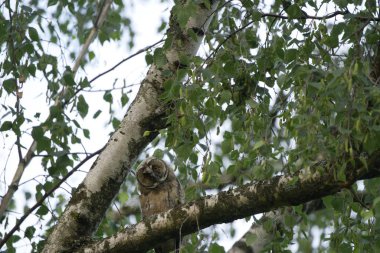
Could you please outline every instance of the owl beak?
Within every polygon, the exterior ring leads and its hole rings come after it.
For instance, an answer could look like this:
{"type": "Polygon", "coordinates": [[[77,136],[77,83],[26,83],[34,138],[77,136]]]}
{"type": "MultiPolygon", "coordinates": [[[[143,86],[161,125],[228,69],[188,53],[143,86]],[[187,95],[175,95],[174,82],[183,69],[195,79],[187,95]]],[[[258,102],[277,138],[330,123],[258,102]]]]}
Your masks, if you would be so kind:
{"type": "Polygon", "coordinates": [[[151,166],[148,166],[143,170],[143,174],[147,175],[148,174],[152,174],[153,171],[152,170],[151,166]]]}

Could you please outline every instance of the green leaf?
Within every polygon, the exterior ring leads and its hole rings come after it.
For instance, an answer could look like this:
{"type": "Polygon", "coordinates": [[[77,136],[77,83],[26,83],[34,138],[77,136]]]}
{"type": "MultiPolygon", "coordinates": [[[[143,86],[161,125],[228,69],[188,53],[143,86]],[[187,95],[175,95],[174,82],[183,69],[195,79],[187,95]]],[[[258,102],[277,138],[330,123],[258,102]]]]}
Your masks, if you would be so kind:
{"type": "Polygon", "coordinates": [[[229,153],[233,150],[234,146],[233,140],[232,138],[230,139],[226,139],[222,142],[221,147],[222,150],[224,154],[228,154],[229,153]]]}
{"type": "Polygon", "coordinates": [[[259,45],[259,41],[257,37],[255,32],[252,30],[247,30],[246,34],[245,32],[245,37],[248,44],[251,48],[257,48],[259,45]]]}
{"type": "Polygon", "coordinates": [[[253,11],[251,12],[252,16],[252,21],[260,21],[262,17],[263,16],[261,12],[257,11],[253,11]]]}
{"type": "Polygon", "coordinates": [[[112,121],[112,125],[114,129],[115,129],[119,128],[120,122],[121,124],[120,120],[116,119],[118,118],[113,118],[112,121]]]}
{"type": "Polygon", "coordinates": [[[163,150],[159,149],[156,149],[153,154],[153,156],[161,159],[163,158],[164,154],[163,150]]]}
{"type": "Polygon", "coordinates": [[[290,18],[299,18],[303,16],[303,13],[299,6],[296,4],[292,4],[294,5],[291,5],[285,10],[289,17],[290,18]]]}
{"type": "Polygon", "coordinates": [[[29,200],[31,197],[32,196],[30,192],[24,192],[25,198],[27,200],[29,200]]]}
{"type": "Polygon", "coordinates": [[[373,210],[362,210],[361,213],[360,213],[363,218],[364,221],[366,221],[374,217],[374,215],[373,210]]]}
{"type": "Polygon", "coordinates": [[[121,0],[114,0],[114,3],[119,6],[124,6],[123,1],[121,0]]]}
{"type": "Polygon", "coordinates": [[[250,8],[251,10],[254,6],[254,4],[252,0],[242,0],[241,2],[244,7],[249,10],[250,8]]]}
{"type": "Polygon", "coordinates": [[[253,150],[254,150],[258,149],[266,144],[266,141],[262,140],[261,140],[257,142],[256,142],[253,148],[253,150]]]}
{"type": "Polygon", "coordinates": [[[289,50],[285,51],[285,61],[288,63],[292,61],[296,60],[299,50],[297,49],[287,49],[289,50]]]}
{"type": "Polygon", "coordinates": [[[86,101],[83,96],[84,95],[80,95],[78,98],[77,108],[79,113],[82,118],[85,118],[88,113],[89,106],[88,105],[86,101]]]}
{"type": "Polygon", "coordinates": [[[113,98],[112,94],[108,91],[107,90],[103,96],[103,98],[106,102],[111,103],[113,102],[113,98]]]}
{"type": "Polygon", "coordinates": [[[231,100],[232,96],[231,92],[228,90],[223,90],[220,94],[220,102],[221,104],[226,103],[227,103],[231,100]]]}
{"type": "Polygon", "coordinates": [[[129,97],[126,95],[128,94],[122,93],[121,98],[121,103],[123,107],[129,102],[129,97]]]}
{"type": "Polygon", "coordinates": [[[90,139],[90,131],[87,129],[83,129],[83,133],[86,138],[89,139],[90,139]]]}
{"type": "Polygon", "coordinates": [[[27,68],[28,73],[34,77],[35,77],[37,67],[36,69],[36,66],[34,64],[30,64],[27,68]]]}
{"type": "Polygon", "coordinates": [[[69,71],[65,71],[64,76],[63,74],[64,84],[67,86],[74,86],[76,85],[76,81],[75,83],[73,72],[72,74],[71,70],[69,71]]]}
{"type": "Polygon", "coordinates": [[[58,0],[48,0],[48,6],[52,6],[57,4],[58,2],[58,0]]]}
{"type": "Polygon", "coordinates": [[[372,154],[375,151],[379,149],[380,145],[379,139],[380,137],[380,132],[379,132],[371,131],[373,132],[369,132],[365,137],[364,142],[364,149],[368,154],[372,154]]]}
{"type": "Polygon", "coordinates": [[[31,134],[34,140],[38,140],[43,137],[44,133],[44,131],[42,127],[40,126],[35,126],[37,127],[33,127],[31,134]]]}
{"type": "Polygon", "coordinates": [[[48,214],[49,210],[45,205],[41,205],[41,207],[37,210],[36,214],[43,216],[44,215],[48,214]]]}
{"type": "Polygon", "coordinates": [[[145,60],[147,64],[148,65],[152,64],[154,60],[153,56],[151,54],[147,53],[145,56],[145,60]]]}
{"type": "Polygon", "coordinates": [[[93,51],[89,51],[88,55],[89,53],[89,57],[90,61],[94,59],[95,57],[95,53],[93,51]]]}
{"type": "Polygon", "coordinates": [[[347,243],[343,243],[339,245],[338,248],[338,252],[341,253],[352,253],[353,251],[352,252],[352,247],[347,243]]]}
{"type": "Polygon", "coordinates": [[[36,29],[32,27],[29,27],[28,31],[30,39],[33,41],[39,41],[39,37],[38,33],[36,29]]]}
{"type": "Polygon", "coordinates": [[[347,1],[345,0],[334,0],[333,2],[337,5],[338,5],[339,8],[347,8],[347,1]]]}
{"type": "Polygon", "coordinates": [[[209,251],[207,252],[212,253],[225,253],[225,252],[224,248],[216,243],[212,243],[209,248],[209,251]]]}
{"type": "Polygon", "coordinates": [[[35,234],[36,228],[34,226],[30,226],[26,228],[24,233],[25,237],[29,239],[30,241],[34,236],[34,232],[35,234]]]}
{"type": "Polygon", "coordinates": [[[153,62],[158,66],[156,67],[161,67],[165,65],[167,62],[167,60],[162,48],[158,48],[154,51],[153,62]]]}
{"type": "Polygon", "coordinates": [[[196,12],[197,8],[197,6],[192,1],[188,1],[186,5],[185,6],[181,5],[182,6],[178,5],[173,8],[173,13],[176,14],[177,20],[181,28],[184,29],[190,17],[196,12]]]}
{"type": "Polygon", "coordinates": [[[324,204],[326,208],[332,208],[333,197],[331,196],[327,196],[322,199],[324,204]]]}
{"type": "Polygon", "coordinates": [[[129,194],[123,191],[118,195],[118,196],[120,203],[125,203],[127,202],[129,198],[129,194]]]}
{"type": "Polygon", "coordinates": [[[74,4],[72,2],[68,2],[67,6],[70,12],[75,15],[76,13],[74,4]]]}
{"type": "Polygon", "coordinates": [[[85,78],[80,80],[79,83],[78,83],[81,88],[86,88],[91,86],[86,76],[85,78]]]}
{"type": "Polygon", "coordinates": [[[17,84],[16,79],[12,78],[8,79],[4,81],[3,82],[3,86],[4,88],[9,94],[15,91],[17,86],[17,84]]]}
{"type": "Polygon", "coordinates": [[[44,136],[42,137],[35,141],[37,141],[37,151],[40,152],[45,151],[49,151],[51,148],[51,139],[44,136]]]}
{"type": "Polygon", "coordinates": [[[57,158],[56,164],[59,168],[63,168],[71,166],[73,166],[73,162],[69,157],[68,155],[62,155],[57,158]]]}
{"type": "Polygon", "coordinates": [[[0,131],[7,131],[11,129],[12,129],[12,127],[13,123],[10,121],[7,121],[3,122],[3,123],[0,128],[0,131]]]}
{"type": "Polygon", "coordinates": [[[94,113],[93,118],[94,119],[95,119],[103,112],[100,110],[98,110],[94,113]]]}

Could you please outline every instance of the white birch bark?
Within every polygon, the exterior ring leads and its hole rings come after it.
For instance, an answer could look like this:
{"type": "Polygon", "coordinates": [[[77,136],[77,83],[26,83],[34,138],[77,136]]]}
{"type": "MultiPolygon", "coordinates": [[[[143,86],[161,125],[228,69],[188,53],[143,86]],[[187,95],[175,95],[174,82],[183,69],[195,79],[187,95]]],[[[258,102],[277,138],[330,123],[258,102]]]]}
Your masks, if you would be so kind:
{"type": "MultiPolygon", "coordinates": [[[[334,168],[328,168],[325,173],[316,172],[306,169],[296,175],[288,176],[276,176],[271,179],[252,183],[211,196],[207,196],[198,200],[179,206],[168,211],[148,218],[106,239],[82,245],[75,252],[97,253],[104,252],[110,253],[115,252],[145,252],[164,240],[193,233],[212,225],[231,222],[235,220],[257,214],[274,210],[280,207],[298,205],[316,199],[333,194],[349,186],[358,180],[380,176],[380,150],[368,158],[368,170],[358,162],[356,167],[347,168],[346,177],[348,181],[342,182],[334,177],[334,168]]],[[[260,227],[255,233],[265,240],[270,239],[260,227]]],[[[262,248],[264,245],[257,245],[256,249],[262,248]]]]}
{"type": "Polygon", "coordinates": [[[56,252],[69,251],[77,241],[92,234],[97,228],[112,200],[117,193],[131,167],[142,150],[157,134],[157,130],[165,128],[165,121],[164,116],[168,109],[166,105],[161,102],[159,97],[163,89],[163,84],[168,78],[163,72],[171,71],[174,76],[179,64],[178,60],[180,55],[192,56],[196,54],[207,28],[218,1],[214,1],[212,8],[208,10],[204,4],[199,4],[195,13],[191,16],[184,30],[180,30],[173,14],[167,36],[171,38],[173,43],[170,50],[166,51],[167,64],[163,66],[151,65],[146,77],[142,82],[139,92],[130,107],[119,128],[112,136],[87,175],[76,191],[58,222],[48,237],[43,252],[56,252]],[[188,33],[188,29],[196,33],[198,37],[195,41],[188,33]],[[150,132],[150,136],[143,136],[146,131],[150,132]]]}

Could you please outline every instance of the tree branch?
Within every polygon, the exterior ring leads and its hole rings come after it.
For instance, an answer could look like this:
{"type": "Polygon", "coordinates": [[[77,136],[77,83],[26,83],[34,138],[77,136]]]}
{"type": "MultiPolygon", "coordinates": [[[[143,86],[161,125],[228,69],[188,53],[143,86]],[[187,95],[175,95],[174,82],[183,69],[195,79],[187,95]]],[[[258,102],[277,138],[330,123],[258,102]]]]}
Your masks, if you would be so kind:
{"type": "Polygon", "coordinates": [[[93,27],[90,32],[83,46],[82,47],[80,52],[76,60],[72,69],[73,72],[75,76],[75,74],[79,68],[80,64],[84,57],[90,45],[93,41],[94,39],[97,35],[99,30],[103,24],[106,18],[109,9],[113,1],[111,0],[104,0],[100,9],[93,27]]]}
{"type": "MultiPolygon", "coordinates": [[[[18,165],[15,173],[11,183],[9,186],[7,191],[1,202],[0,207],[0,220],[1,220],[8,206],[11,199],[12,199],[15,192],[18,188],[19,183],[26,167],[27,167],[33,156],[32,156],[37,147],[37,143],[34,139],[23,159],[21,159],[18,165]]],[[[98,29],[102,26],[106,16],[109,8],[113,0],[105,0],[103,7],[98,15],[97,21],[95,25],[92,29],[84,45],[82,46],[81,51],[72,69],[75,76],[75,74],[79,67],[81,62],[87,51],[89,46],[97,34],[98,29]]],[[[68,90],[64,86],[62,91],[56,100],[54,105],[59,105],[62,99],[65,95],[68,90]]],[[[42,128],[45,134],[47,129],[44,125],[42,128]]],[[[45,122],[46,122],[50,119],[51,115],[50,114],[45,122]]],[[[18,140],[19,143],[19,137],[18,140]]]]}
{"type": "Polygon", "coordinates": [[[18,219],[15,225],[9,232],[5,234],[3,239],[1,240],[0,241],[0,248],[5,244],[14,233],[15,232],[19,229],[21,225],[28,216],[32,213],[39,207],[40,207],[47,198],[53,194],[55,190],[56,190],[72,175],[85,163],[93,157],[99,154],[103,149],[103,148],[89,155],[84,159],[67,174],[55,185],[40,198],[31,208],[26,211],[22,217],[18,219]]]}
{"type": "Polygon", "coordinates": [[[143,80],[136,98],[132,103],[119,128],[111,137],[106,146],[97,159],[84,180],[78,187],[61,217],[58,223],[53,229],[46,242],[43,252],[55,252],[70,251],[74,241],[90,236],[96,229],[103,217],[133,164],[141,152],[158,134],[158,130],[166,127],[166,118],[164,117],[169,110],[169,105],[164,103],[160,97],[163,91],[163,84],[170,78],[175,78],[178,69],[180,56],[185,55],[190,57],[195,55],[199,47],[210,22],[210,16],[216,8],[218,1],[213,1],[212,9],[208,9],[204,4],[198,4],[194,13],[188,20],[184,28],[180,28],[175,15],[171,15],[169,28],[167,35],[171,44],[167,46],[164,52],[167,62],[160,66],[152,64],[145,79],[143,80]],[[189,30],[198,35],[195,39],[189,34],[189,30]]]}
{"type": "Polygon", "coordinates": [[[145,252],[164,240],[177,237],[179,233],[183,236],[215,224],[225,223],[249,216],[273,210],[279,207],[297,205],[316,199],[333,194],[345,188],[349,187],[358,180],[376,177],[380,177],[380,149],[367,158],[368,170],[362,163],[359,157],[355,157],[355,162],[346,168],[346,181],[338,181],[335,176],[335,168],[326,166],[322,168],[318,167],[305,169],[291,176],[286,175],[273,177],[272,179],[255,182],[211,196],[207,196],[198,200],[179,206],[161,214],[150,217],[120,232],[113,236],[97,242],[86,244],[75,252],[145,252]]]}
{"type": "Polygon", "coordinates": [[[128,60],[150,49],[156,46],[165,40],[161,40],[156,42],[151,45],[145,47],[139,50],[133,54],[123,59],[119,62],[109,69],[99,74],[93,78],[88,82],[92,83],[93,82],[102,76],[114,70],[123,63],[128,60]]]}
{"type": "MultiPolygon", "coordinates": [[[[298,20],[296,19],[303,20],[309,19],[312,20],[321,20],[330,19],[340,15],[345,15],[351,13],[348,11],[335,11],[335,12],[328,14],[324,16],[314,16],[304,15],[300,17],[296,18],[290,18],[290,17],[278,14],[270,13],[260,13],[262,19],[263,18],[268,17],[272,17],[287,20],[298,20]]],[[[201,67],[209,61],[218,51],[225,43],[235,35],[245,29],[249,27],[254,23],[258,21],[256,20],[252,20],[254,21],[251,21],[234,31],[230,34],[220,43],[218,45],[213,52],[209,55],[208,56],[204,62],[201,67]]],[[[361,20],[376,21],[380,21],[380,18],[368,17],[361,17],[356,16],[352,17],[361,20]]]]}

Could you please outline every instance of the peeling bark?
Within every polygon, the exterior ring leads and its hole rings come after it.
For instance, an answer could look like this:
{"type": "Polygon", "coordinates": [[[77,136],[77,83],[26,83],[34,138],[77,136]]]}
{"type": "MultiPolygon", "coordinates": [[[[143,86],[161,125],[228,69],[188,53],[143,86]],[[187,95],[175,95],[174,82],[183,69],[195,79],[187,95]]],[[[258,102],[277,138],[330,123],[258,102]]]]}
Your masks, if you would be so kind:
{"type": "Polygon", "coordinates": [[[203,33],[197,33],[198,37],[196,41],[187,33],[188,29],[206,31],[209,23],[210,18],[215,10],[218,1],[214,1],[213,8],[207,9],[203,4],[199,4],[197,11],[194,16],[190,17],[186,26],[182,31],[179,27],[173,14],[167,35],[174,44],[165,53],[168,62],[163,66],[151,65],[146,77],[142,82],[139,92],[130,107],[119,128],[111,137],[104,150],[99,156],[84,180],[77,189],[64,212],[50,234],[42,252],[70,252],[75,242],[90,236],[97,228],[107,210],[134,162],[145,146],[157,136],[159,130],[165,127],[166,123],[163,117],[170,108],[159,99],[163,89],[163,83],[169,79],[167,72],[171,72],[173,77],[178,67],[178,60],[180,55],[194,56],[203,38],[203,33]],[[148,130],[150,134],[147,136],[143,136],[148,130]]]}
{"type": "Polygon", "coordinates": [[[163,240],[175,237],[179,233],[183,236],[215,224],[231,222],[237,219],[273,210],[283,206],[297,205],[335,193],[350,186],[358,180],[380,176],[380,149],[367,159],[368,168],[367,170],[357,157],[354,164],[346,169],[346,181],[342,182],[336,179],[334,168],[324,167],[324,173],[310,169],[306,169],[295,175],[289,176],[276,176],[271,179],[252,183],[211,196],[207,196],[198,200],[179,206],[161,214],[150,217],[109,238],[84,246],[75,252],[144,252],[150,249],[163,240]]]}

